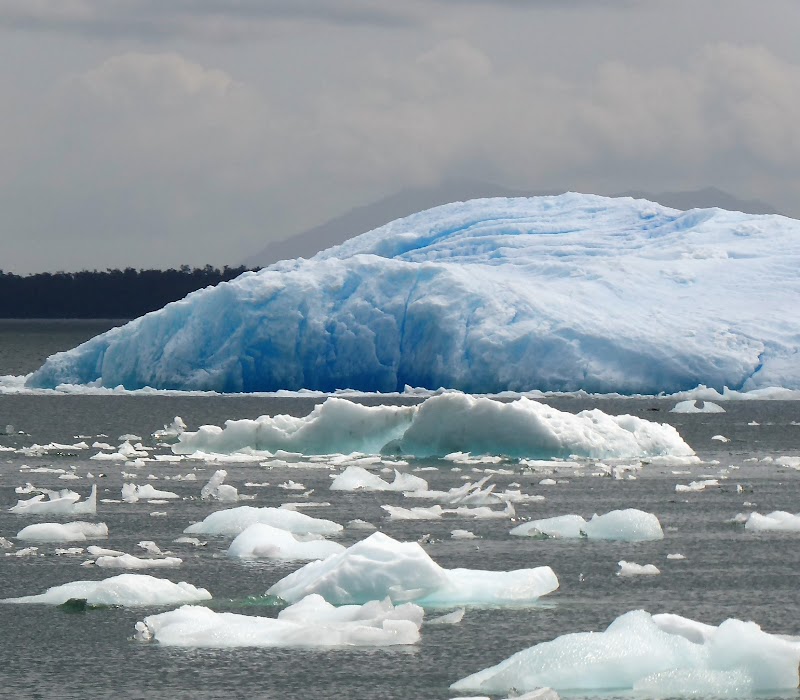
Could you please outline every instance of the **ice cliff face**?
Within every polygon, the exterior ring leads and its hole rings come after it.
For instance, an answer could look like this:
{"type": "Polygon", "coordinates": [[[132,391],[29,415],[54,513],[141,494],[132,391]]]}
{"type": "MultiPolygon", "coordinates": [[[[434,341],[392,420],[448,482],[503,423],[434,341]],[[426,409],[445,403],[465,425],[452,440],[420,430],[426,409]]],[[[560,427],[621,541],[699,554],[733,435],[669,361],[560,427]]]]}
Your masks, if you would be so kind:
{"type": "Polygon", "coordinates": [[[750,389],[772,385],[800,388],[800,275],[800,221],[772,215],[748,215],[716,209],[678,211],[645,201],[569,193],[552,197],[482,199],[446,205],[400,219],[305,260],[286,261],[199,292],[51,358],[26,382],[34,388],[95,382],[106,386],[205,389],[234,392],[292,389],[395,391],[407,385],[434,388],[446,386],[474,393],[529,389],[634,393],[672,392],[699,385],[750,389]]]}

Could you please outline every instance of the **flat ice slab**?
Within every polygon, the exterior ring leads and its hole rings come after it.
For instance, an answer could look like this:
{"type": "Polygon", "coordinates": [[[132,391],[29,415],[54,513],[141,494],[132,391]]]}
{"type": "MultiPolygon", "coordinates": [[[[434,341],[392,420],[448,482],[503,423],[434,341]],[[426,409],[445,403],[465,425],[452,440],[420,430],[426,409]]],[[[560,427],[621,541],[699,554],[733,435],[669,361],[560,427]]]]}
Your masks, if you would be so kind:
{"type": "Polygon", "coordinates": [[[602,515],[595,514],[588,522],[580,515],[573,514],[529,521],[511,529],[510,534],[518,536],[541,536],[559,538],[572,538],[585,537],[589,539],[614,540],[633,542],[663,539],[663,532],[658,518],[654,514],[631,508],[632,509],[615,510],[602,515]]]}
{"type": "Polygon", "coordinates": [[[211,599],[211,594],[205,589],[196,587],[186,582],[174,583],[170,581],[143,574],[122,574],[99,581],[77,581],[52,587],[42,594],[3,599],[1,603],[22,603],[60,605],[72,599],[85,600],[89,606],[146,606],[169,605],[196,602],[211,599]]]}
{"type": "Polygon", "coordinates": [[[511,690],[526,691],[547,686],[558,691],[590,691],[594,692],[634,690],[646,695],[660,697],[693,696],[740,697],[766,691],[797,690],[800,645],[762,631],[756,623],[730,619],[715,627],[672,615],[654,616],[640,610],[627,613],[614,620],[605,631],[567,634],[516,653],[501,663],[460,680],[450,686],[455,690],[500,694],[511,690]]]}
{"type": "Polygon", "coordinates": [[[531,389],[652,394],[690,389],[702,384],[715,388],[800,387],[797,358],[800,323],[795,304],[800,295],[800,222],[787,218],[700,208],[683,212],[643,200],[568,193],[557,196],[481,199],[444,205],[390,223],[304,260],[285,261],[193,294],[162,309],[107,332],[66,353],[56,354],[26,380],[31,388],[95,382],[105,387],[189,389],[241,392],[288,389],[401,391],[405,385],[435,389],[442,386],[480,393],[531,389]]]}
{"type": "Polygon", "coordinates": [[[154,640],[164,645],[190,647],[266,647],[289,646],[318,647],[353,647],[386,646],[412,644],[418,640],[423,617],[423,609],[411,602],[395,606],[387,600],[368,602],[362,605],[333,606],[317,595],[310,595],[281,611],[276,619],[272,618],[230,613],[218,613],[203,607],[184,606],[176,610],[147,617],[136,625],[137,638],[142,641],[154,640]]]}
{"type": "Polygon", "coordinates": [[[85,541],[91,539],[103,539],[108,537],[108,526],[104,523],[94,523],[79,521],[67,523],[40,523],[27,526],[17,533],[16,539],[39,542],[58,542],[85,541]]]}
{"type": "Polygon", "coordinates": [[[533,603],[540,597],[558,589],[558,579],[548,566],[506,572],[463,569],[444,569],[434,562],[417,542],[401,543],[382,533],[376,532],[341,553],[320,561],[310,563],[274,584],[267,592],[291,603],[315,592],[334,604],[359,603],[388,597],[395,602],[413,601],[424,606],[489,605],[520,605],[533,603]]]}
{"type": "Polygon", "coordinates": [[[184,530],[184,534],[194,534],[236,536],[255,523],[264,523],[279,529],[296,534],[336,535],[343,530],[342,526],[332,521],[314,517],[284,508],[241,506],[210,513],[203,521],[189,526],[184,530]]]}
{"type": "MultiPolygon", "coordinates": [[[[694,453],[674,427],[645,420],[630,415],[612,416],[596,408],[573,414],[524,397],[508,402],[453,392],[430,397],[417,406],[365,406],[339,397],[330,397],[304,417],[282,415],[227,421],[224,429],[217,426],[203,426],[196,432],[183,432],[172,449],[178,454],[256,452],[270,453],[279,450],[309,454],[321,454],[361,452],[373,454],[391,452],[422,457],[448,455],[455,452],[546,459],[576,456],[591,458],[693,457],[694,453]]],[[[357,474],[361,476],[360,483],[386,489],[367,474],[351,472],[340,477],[341,483],[358,486],[357,474]]],[[[411,480],[405,474],[397,487],[411,480]]]]}
{"type": "Polygon", "coordinates": [[[9,508],[9,512],[22,515],[87,515],[96,514],[97,506],[97,487],[93,485],[90,494],[85,500],[81,501],[81,495],[68,489],[57,491],[42,489],[43,492],[29,499],[20,499],[16,505],[9,508]]]}
{"type": "Polygon", "coordinates": [[[765,515],[755,512],[750,513],[745,523],[745,529],[751,531],[771,531],[800,532],[800,515],[791,513],[784,511],[774,511],[765,515]]]}

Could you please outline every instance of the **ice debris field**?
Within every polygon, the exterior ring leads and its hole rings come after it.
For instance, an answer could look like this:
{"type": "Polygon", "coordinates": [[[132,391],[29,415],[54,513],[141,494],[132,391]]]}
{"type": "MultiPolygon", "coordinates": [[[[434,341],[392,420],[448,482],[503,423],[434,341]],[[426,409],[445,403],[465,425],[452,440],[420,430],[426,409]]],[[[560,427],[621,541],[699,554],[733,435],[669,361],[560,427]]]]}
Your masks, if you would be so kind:
{"type": "Polygon", "coordinates": [[[701,384],[719,390],[800,389],[800,319],[795,304],[800,295],[800,222],[776,215],[750,215],[717,209],[674,210],[648,201],[569,193],[557,196],[484,199],[452,203],[394,221],[306,259],[286,261],[203,290],[51,358],[25,381],[28,387],[88,386],[241,392],[295,390],[396,392],[407,386],[434,389],[445,387],[476,393],[541,390],[656,394],[689,390],[701,384]]]}

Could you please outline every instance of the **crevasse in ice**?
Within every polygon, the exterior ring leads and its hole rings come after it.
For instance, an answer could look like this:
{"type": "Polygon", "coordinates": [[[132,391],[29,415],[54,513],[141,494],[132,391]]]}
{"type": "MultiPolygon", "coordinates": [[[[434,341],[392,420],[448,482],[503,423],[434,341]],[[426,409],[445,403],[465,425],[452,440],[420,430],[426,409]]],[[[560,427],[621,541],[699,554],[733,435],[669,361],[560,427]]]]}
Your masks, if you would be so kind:
{"type": "Polygon", "coordinates": [[[54,387],[63,383],[241,392],[286,389],[397,391],[406,386],[455,388],[474,393],[529,389],[633,393],[675,392],[703,384],[715,388],[753,389],[775,385],[800,389],[800,319],[794,306],[800,294],[800,222],[776,215],[750,215],[717,209],[675,210],[643,200],[568,193],[560,196],[481,199],[444,205],[387,224],[305,260],[285,261],[201,291],[51,358],[26,380],[30,387],[54,387]]]}

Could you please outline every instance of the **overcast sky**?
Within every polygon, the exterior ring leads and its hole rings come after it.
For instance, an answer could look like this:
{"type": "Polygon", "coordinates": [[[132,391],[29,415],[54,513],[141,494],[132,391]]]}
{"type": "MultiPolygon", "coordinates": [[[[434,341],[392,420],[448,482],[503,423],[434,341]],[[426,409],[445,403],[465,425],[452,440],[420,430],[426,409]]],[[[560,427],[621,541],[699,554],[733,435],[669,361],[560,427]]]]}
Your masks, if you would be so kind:
{"type": "Polygon", "coordinates": [[[606,194],[631,189],[666,191],[716,186],[744,198],[761,198],[791,216],[800,217],[800,4],[794,0],[53,0],[0,0],[0,269],[17,272],[239,263],[271,240],[282,239],[403,188],[460,176],[532,191],[566,189],[606,194]]]}

